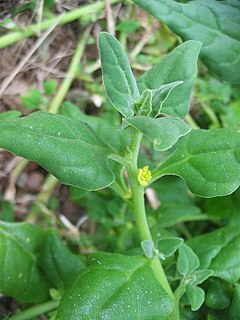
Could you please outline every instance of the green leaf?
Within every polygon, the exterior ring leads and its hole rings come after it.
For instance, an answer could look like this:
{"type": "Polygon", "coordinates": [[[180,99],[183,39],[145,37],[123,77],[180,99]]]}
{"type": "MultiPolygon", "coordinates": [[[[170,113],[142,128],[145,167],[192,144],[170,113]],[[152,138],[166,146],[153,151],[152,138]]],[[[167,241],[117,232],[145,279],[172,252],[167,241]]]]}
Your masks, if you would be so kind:
{"type": "Polygon", "coordinates": [[[26,117],[18,119],[2,121],[0,123],[1,136],[0,137],[0,146],[15,154],[37,162],[61,181],[66,184],[82,188],[88,190],[96,190],[109,186],[114,180],[114,174],[109,166],[108,155],[113,151],[98,139],[90,127],[84,123],[61,115],[55,115],[43,112],[36,112],[26,117]]]}
{"type": "Polygon", "coordinates": [[[136,256],[125,256],[118,254],[99,254],[92,258],[92,263],[80,273],[78,278],[63,298],[58,309],[57,320],[75,320],[82,319],[86,320],[109,319],[114,319],[123,320],[127,318],[143,320],[150,319],[159,319],[166,320],[171,312],[173,307],[172,302],[156,278],[152,268],[152,260],[136,256]]]}
{"type": "Polygon", "coordinates": [[[234,283],[240,279],[240,230],[238,226],[233,227],[229,227],[221,228],[213,232],[208,233],[195,238],[187,242],[198,256],[200,261],[200,268],[203,269],[207,268],[213,270],[215,276],[222,278],[229,282],[234,283]]]}
{"type": "Polygon", "coordinates": [[[204,301],[205,295],[204,291],[202,288],[188,284],[186,286],[186,292],[190,302],[191,306],[191,310],[194,311],[198,310],[200,308],[204,301]]]}
{"type": "Polygon", "coordinates": [[[192,273],[195,269],[198,269],[199,265],[200,265],[198,257],[194,252],[188,245],[184,244],[182,244],[179,249],[179,256],[177,262],[177,269],[179,273],[185,276],[192,273]]]}
{"type": "Polygon", "coordinates": [[[157,240],[157,246],[156,246],[160,253],[167,257],[171,256],[183,243],[183,239],[175,237],[171,237],[173,238],[162,238],[157,240]]]}
{"type": "Polygon", "coordinates": [[[100,52],[103,76],[103,80],[107,96],[113,105],[123,116],[128,117],[132,116],[134,114],[133,109],[134,100],[137,100],[139,97],[139,93],[136,81],[133,74],[129,64],[128,58],[126,54],[123,50],[119,42],[112,36],[105,32],[101,32],[99,38],[99,48],[100,52]]]}
{"type": "Polygon", "coordinates": [[[147,258],[152,259],[154,255],[154,244],[152,240],[145,240],[141,242],[141,246],[143,250],[145,255],[147,258]]]}
{"type": "Polygon", "coordinates": [[[152,109],[152,101],[153,97],[152,90],[148,89],[146,89],[142,94],[140,98],[134,104],[134,109],[138,115],[148,116],[151,113],[152,109]]]}
{"type": "Polygon", "coordinates": [[[11,110],[13,111],[8,111],[0,113],[0,121],[4,120],[13,119],[17,118],[21,116],[21,112],[20,112],[16,110],[11,110]]]}
{"type": "Polygon", "coordinates": [[[57,86],[57,82],[54,80],[48,80],[43,83],[44,91],[45,95],[50,96],[54,94],[56,90],[57,86]]]}
{"type": "Polygon", "coordinates": [[[191,126],[190,126],[180,119],[176,118],[167,117],[163,117],[155,119],[143,116],[136,116],[129,118],[123,120],[144,134],[149,140],[153,142],[155,150],[164,151],[170,149],[178,140],[182,136],[187,134],[191,130],[191,126]]]}
{"type": "Polygon", "coordinates": [[[237,320],[239,319],[240,309],[240,284],[238,283],[237,282],[234,286],[234,290],[233,297],[229,312],[230,320],[237,320]]]}
{"type": "Polygon", "coordinates": [[[189,283],[196,286],[197,285],[202,283],[206,280],[213,275],[213,271],[211,270],[206,269],[202,269],[200,270],[194,270],[193,275],[191,275],[188,279],[188,283],[189,283]],[[190,278],[191,276],[192,280],[190,282],[190,278]]]}
{"type": "Polygon", "coordinates": [[[232,289],[229,284],[224,281],[219,279],[213,278],[208,287],[207,288],[206,294],[205,303],[208,307],[217,310],[223,310],[229,307],[231,303],[232,289]]]}
{"type": "Polygon", "coordinates": [[[240,181],[240,169],[239,165],[240,157],[240,130],[233,128],[224,128],[226,129],[206,130],[196,130],[192,131],[186,136],[181,138],[174,153],[159,167],[152,172],[153,181],[164,175],[172,174],[182,177],[186,182],[190,190],[194,193],[200,196],[205,197],[223,196],[231,193],[238,188],[240,181]]]}
{"type": "Polygon", "coordinates": [[[188,112],[190,104],[190,98],[197,73],[197,59],[201,47],[201,43],[197,41],[189,41],[180,45],[169,54],[163,58],[160,62],[151,69],[142,75],[138,81],[139,90],[142,92],[147,89],[157,89],[163,85],[167,86],[177,81],[183,81],[183,84],[175,87],[169,94],[162,106],[161,113],[184,118],[188,112]]]}
{"type": "Polygon", "coordinates": [[[153,103],[152,101],[153,106],[151,114],[151,117],[155,118],[160,112],[164,103],[167,99],[172,90],[178,86],[179,85],[183,83],[183,81],[176,81],[165,85],[161,85],[159,88],[155,89],[152,90],[153,94],[153,103]]]}
{"type": "Polygon", "coordinates": [[[63,293],[72,283],[77,277],[79,273],[85,266],[85,264],[80,256],[74,254],[65,247],[59,237],[55,231],[50,229],[46,231],[43,235],[44,239],[43,243],[38,244],[40,245],[39,252],[41,256],[39,260],[39,264],[46,275],[49,281],[53,286],[57,288],[63,293]]]}
{"type": "Polygon", "coordinates": [[[236,71],[240,69],[240,35],[239,30],[240,26],[239,3],[236,7],[237,1],[213,1],[203,0],[191,1],[186,4],[179,3],[171,0],[151,0],[147,1],[141,0],[134,0],[138,5],[163,22],[167,24],[170,29],[185,41],[190,39],[202,41],[203,45],[201,52],[201,58],[211,72],[222,78],[223,80],[238,83],[240,82],[240,73],[236,71]]]}
{"type": "Polygon", "coordinates": [[[62,107],[60,112],[64,115],[74,119],[88,124],[94,131],[97,136],[106,144],[110,147],[117,151],[119,151],[123,148],[124,142],[124,138],[120,135],[115,127],[106,121],[100,118],[93,116],[89,116],[80,111],[80,109],[76,106],[68,102],[65,102],[62,107]]]}
{"type": "Polygon", "coordinates": [[[40,243],[42,243],[42,232],[38,227],[27,224],[13,224],[0,222],[0,292],[5,295],[13,297],[21,303],[39,303],[48,299],[49,295],[48,291],[49,289],[49,284],[37,261],[36,256],[40,243]]]}
{"type": "Polygon", "coordinates": [[[29,88],[26,96],[22,96],[21,95],[20,100],[22,104],[25,109],[30,110],[38,109],[41,103],[42,97],[42,96],[39,90],[33,88],[29,88]]]}
{"type": "Polygon", "coordinates": [[[140,21],[126,20],[124,20],[117,24],[115,30],[124,33],[128,34],[136,32],[141,26],[141,25],[140,21]]]}

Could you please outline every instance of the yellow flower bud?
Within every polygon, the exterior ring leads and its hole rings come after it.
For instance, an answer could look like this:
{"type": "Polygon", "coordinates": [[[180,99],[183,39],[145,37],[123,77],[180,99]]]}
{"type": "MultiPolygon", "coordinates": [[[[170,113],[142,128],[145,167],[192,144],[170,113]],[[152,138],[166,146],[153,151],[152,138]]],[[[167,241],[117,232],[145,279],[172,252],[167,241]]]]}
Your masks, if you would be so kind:
{"type": "Polygon", "coordinates": [[[152,177],[151,172],[149,169],[149,166],[144,166],[143,168],[138,170],[138,182],[143,186],[147,186],[149,181],[150,181],[152,177]]]}

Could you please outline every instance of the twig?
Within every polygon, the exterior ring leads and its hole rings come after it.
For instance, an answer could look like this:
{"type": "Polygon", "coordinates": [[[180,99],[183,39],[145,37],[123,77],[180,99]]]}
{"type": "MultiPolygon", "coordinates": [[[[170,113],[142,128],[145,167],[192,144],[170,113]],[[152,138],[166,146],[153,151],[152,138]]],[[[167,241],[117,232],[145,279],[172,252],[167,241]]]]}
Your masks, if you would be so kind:
{"type": "Polygon", "coordinates": [[[104,0],[105,2],[106,16],[107,24],[107,28],[108,32],[114,36],[115,36],[115,24],[112,13],[111,2],[110,0],[104,0]]]}

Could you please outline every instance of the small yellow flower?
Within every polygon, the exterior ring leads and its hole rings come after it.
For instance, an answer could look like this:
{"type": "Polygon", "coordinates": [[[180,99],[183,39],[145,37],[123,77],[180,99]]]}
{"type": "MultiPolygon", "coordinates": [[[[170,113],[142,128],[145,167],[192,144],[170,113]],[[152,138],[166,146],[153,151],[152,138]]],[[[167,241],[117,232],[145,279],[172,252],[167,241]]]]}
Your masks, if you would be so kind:
{"type": "Polygon", "coordinates": [[[151,172],[149,169],[149,166],[144,166],[143,168],[138,170],[138,182],[143,186],[147,186],[149,181],[150,181],[152,177],[151,172]]]}

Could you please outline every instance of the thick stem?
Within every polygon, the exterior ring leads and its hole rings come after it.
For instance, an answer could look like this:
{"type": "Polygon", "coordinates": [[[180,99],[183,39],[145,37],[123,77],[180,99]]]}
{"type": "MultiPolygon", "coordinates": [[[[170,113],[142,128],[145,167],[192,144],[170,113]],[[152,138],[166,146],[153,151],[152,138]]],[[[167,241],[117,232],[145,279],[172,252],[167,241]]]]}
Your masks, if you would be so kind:
{"type": "Polygon", "coordinates": [[[17,314],[16,314],[9,318],[9,320],[25,320],[32,319],[37,316],[53,310],[57,308],[59,304],[59,301],[49,301],[33,307],[32,307],[17,314]]]}
{"type": "MultiPolygon", "coordinates": [[[[146,216],[144,198],[144,188],[139,183],[137,179],[138,173],[138,165],[137,163],[140,144],[142,138],[142,134],[133,128],[133,137],[131,147],[130,145],[131,158],[126,166],[128,174],[129,181],[132,193],[130,207],[133,213],[135,219],[136,225],[141,241],[148,240],[152,240],[151,233],[148,224],[146,216]]],[[[175,297],[172,291],[167,279],[164,271],[160,261],[157,257],[153,259],[152,264],[153,271],[156,277],[162,286],[168,294],[172,300],[174,304],[174,310],[170,318],[172,320],[179,320],[178,308],[176,308],[176,304],[175,297]]]]}

